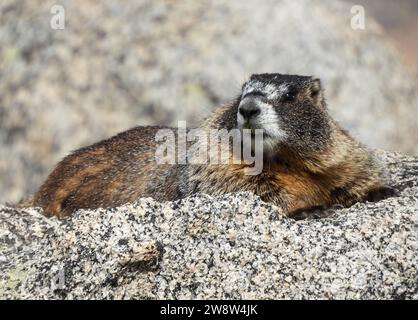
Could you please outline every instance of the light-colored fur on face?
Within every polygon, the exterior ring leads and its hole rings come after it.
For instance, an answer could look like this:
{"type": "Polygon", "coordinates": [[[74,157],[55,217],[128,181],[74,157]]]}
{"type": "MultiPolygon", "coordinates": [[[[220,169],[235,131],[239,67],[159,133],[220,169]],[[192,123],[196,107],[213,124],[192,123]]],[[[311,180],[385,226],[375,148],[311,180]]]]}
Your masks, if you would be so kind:
{"type": "MultiPolygon", "coordinates": [[[[247,122],[238,110],[237,116],[237,124],[239,129],[264,129],[264,134],[263,145],[265,149],[270,150],[274,149],[278,142],[282,142],[286,140],[287,134],[284,130],[277,113],[272,105],[263,101],[258,98],[254,98],[254,102],[260,108],[260,114],[248,121],[247,122]]],[[[263,83],[256,81],[252,81],[244,86],[242,95],[243,99],[241,103],[245,101],[245,96],[255,91],[263,94],[268,100],[277,99],[287,92],[287,85],[281,85],[278,87],[272,84],[263,85],[263,83]]]]}
{"type": "Polygon", "coordinates": [[[243,89],[242,96],[243,97],[251,93],[256,91],[264,94],[269,100],[276,99],[277,99],[288,91],[288,87],[286,84],[282,84],[279,86],[277,86],[273,84],[265,84],[259,81],[253,81],[246,83],[243,89]]]}

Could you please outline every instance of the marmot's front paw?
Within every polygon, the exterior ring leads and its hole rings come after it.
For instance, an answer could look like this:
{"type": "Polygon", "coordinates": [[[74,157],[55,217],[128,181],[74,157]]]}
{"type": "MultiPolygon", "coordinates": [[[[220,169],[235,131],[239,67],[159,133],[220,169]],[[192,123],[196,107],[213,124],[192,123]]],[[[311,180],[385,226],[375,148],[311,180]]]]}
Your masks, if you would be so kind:
{"type": "Polygon", "coordinates": [[[371,191],[367,194],[366,201],[372,202],[376,202],[382,200],[387,199],[387,198],[396,196],[398,193],[396,189],[389,187],[380,187],[382,188],[375,189],[371,191]]]}
{"type": "Polygon", "coordinates": [[[302,220],[309,219],[307,220],[320,219],[325,218],[330,216],[334,213],[333,209],[336,209],[344,207],[342,206],[337,205],[330,208],[327,208],[323,206],[318,206],[307,208],[299,209],[288,214],[288,216],[292,218],[297,221],[302,220]]]}

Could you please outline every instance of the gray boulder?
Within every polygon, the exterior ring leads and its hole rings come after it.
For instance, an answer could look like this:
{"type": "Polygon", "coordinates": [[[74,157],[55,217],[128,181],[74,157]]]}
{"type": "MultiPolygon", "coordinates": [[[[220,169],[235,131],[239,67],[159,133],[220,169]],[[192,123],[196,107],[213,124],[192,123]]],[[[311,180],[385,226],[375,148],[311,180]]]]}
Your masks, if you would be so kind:
{"type": "Polygon", "coordinates": [[[0,298],[67,299],[214,299],[320,299],[418,299],[418,293],[418,158],[380,152],[380,157],[386,162],[393,185],[399,195],[374,203],[359,203],[349,208],[329,210],[329,216],[325,219],[296,221],[279,214],[278,208],[263,202],[257,197],[248,193],[227,195],[216,198],[205,195],[198,195],[174,202],[160,203],[151,199],[142,199],[115,209],[79,211],[69,220],[46,219],[38,209],[18,210],[0,206],[0,298]]]}

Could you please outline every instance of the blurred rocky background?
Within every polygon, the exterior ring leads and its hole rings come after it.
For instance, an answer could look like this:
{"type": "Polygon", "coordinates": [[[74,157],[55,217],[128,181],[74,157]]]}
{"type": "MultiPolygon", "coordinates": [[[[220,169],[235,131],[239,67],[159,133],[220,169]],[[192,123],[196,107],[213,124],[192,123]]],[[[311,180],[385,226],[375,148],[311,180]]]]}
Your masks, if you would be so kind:
{"type": "Polygon", "coordinates": [[[272,72],[314,75],[322,79],[332,114],[359,139],[370,146],[414,154],[418,153],[416,134],[418,129],[417,56],[417,4],[413,1],[357,1],[366,7],[366,30],[353,30],[350,24],[352,3],[341,0],[284,0],[244,1],[235,0],[199,1],[149,0],[121,1],[113,0],[93,1],[1,0],[0,9],[0,202],[13,202],[36,190],[56,162],[70,151],[136,125],[155,124],[176,125],[177,120],[187,120],[189,125],[195,125],[215,107],[238,94],[241,85],[251,73],[272,72]],[[51,8],[56,3],[65,7],[65,30],[51,29],[51,8]]]}
{"type": "Polygon", "coordinates": [[[378,21],[384,29],[385,36],[395,45],[402,60],[408,67],[418,70],[418,42],[417,38],[418,24],[418,1],[414,0],[347,0],[347,2],[359,4],[365,7],[369,14],[378,21]]]}

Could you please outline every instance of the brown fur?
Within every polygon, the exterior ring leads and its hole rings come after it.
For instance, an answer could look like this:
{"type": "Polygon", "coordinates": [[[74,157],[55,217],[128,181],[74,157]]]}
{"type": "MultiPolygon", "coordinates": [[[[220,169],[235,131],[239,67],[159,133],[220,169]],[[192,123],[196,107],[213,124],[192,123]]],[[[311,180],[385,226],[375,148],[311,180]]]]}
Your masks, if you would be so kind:
{"type": "Polygon", "coordinates": [[[134,200],[140,197],[155,196],[162,200],[174,200],[176,196],[175,184],[166,184],[175,178],[175,173],[169,165],[157,165],[154,159],[155,146],[154,141],[155,134],[159,127],[138,127],[122,133],[112,138],[98,143],[89,147],[78,150],[62,160],[53,171],[34,196],[32,201],[25,201],[19,206],[26,206],[30,205],[43,208],[46,215],[55,215],[61,217],[67,216],[77,209],[85,208],[114,207],[134,200]]]}

